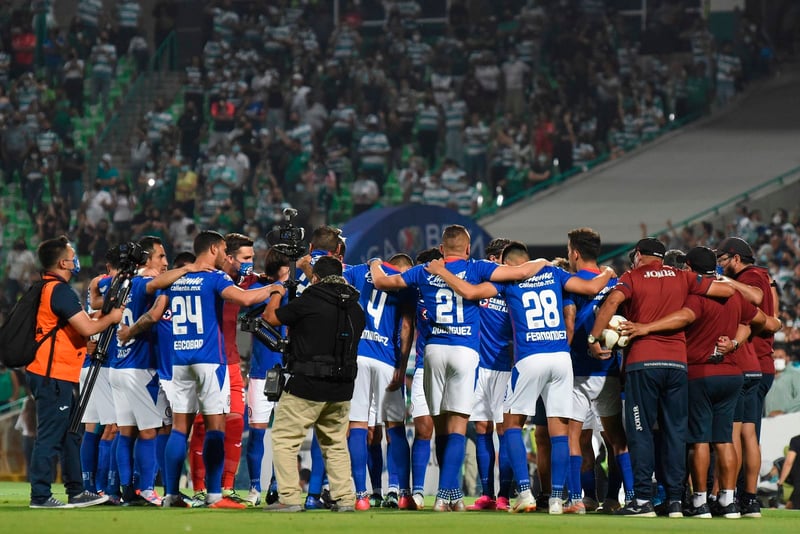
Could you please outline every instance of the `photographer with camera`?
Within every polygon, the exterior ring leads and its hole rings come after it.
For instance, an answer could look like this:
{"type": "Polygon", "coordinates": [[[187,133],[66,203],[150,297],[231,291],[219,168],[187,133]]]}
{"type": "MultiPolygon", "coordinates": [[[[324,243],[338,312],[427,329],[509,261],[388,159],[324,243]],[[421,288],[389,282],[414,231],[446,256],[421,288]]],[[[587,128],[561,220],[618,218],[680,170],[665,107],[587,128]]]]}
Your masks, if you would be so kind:
{"type": "Polygon", "coordinates": [[[290,328],[291,338],[290,348],[286,356],[289,378],[277,407],[272,432],[274,461],[280,501],[267,506],[266,511],[298,512],[303,511],[296,457],[309,428],[313,425],[320,445],[326,458],[334,511],[354,511],[355,499],[350,476],[351,468],[346,442],[350,408],[357,368],[356,363],[358,343],[365,324],[365,315],[358,302],[359,292],[342,278],[342,263],[335,258],[325,256],[318,259],[313,266],[311,284],[302,295],[285,306],[279,307],[286,289],[274,285],[263,318],[272,326],[286,325],[290,328]]]}
{"type": "Polygon", "coordinates": [[[28,388],[35,400],[37,412],[37,430],[30,464],[31,508],[58,509],[92,506],[107,501],[109,497],[83,490],[80,456],[80,434],[68,431],[72,411],[76,409],[77,389],[88,337],[104,330],[122,320],[122,310],[118,308],[111,310],[107,315],[93,319],[83,310],[78,296],[68,284],[69,280],[80,271],[80,266],[76,253],[66,236],[41,242],[37,252],[44,271],[42,277],[46,284],[43,289],[36,319],[36,339],[41,339],[55,329],[55,334],[39,346],[34,359],[26,368],[28,388]],[[55,477],[52,459],[60,454],[62,461],[62,475],[68,497],[68,504],[52,497],[51,484],[55,477]]]}

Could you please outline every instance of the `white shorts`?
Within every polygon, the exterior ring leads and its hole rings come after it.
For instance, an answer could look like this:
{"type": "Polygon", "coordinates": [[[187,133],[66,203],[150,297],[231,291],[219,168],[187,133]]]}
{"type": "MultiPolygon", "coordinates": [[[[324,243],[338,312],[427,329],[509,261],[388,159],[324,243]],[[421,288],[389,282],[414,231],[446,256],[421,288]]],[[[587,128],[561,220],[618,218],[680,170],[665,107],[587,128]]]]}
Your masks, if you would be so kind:
{"type": "Polygon", "coordinates": [[[157,373],[152,369],[115,369],[111,368],[109,373],[116,415],[116,422],[118,426],[134,426],[141,430],[160,428],[164,423],[164,419],[171,416],[169,405],[165,396],[159,385],[157,373]]]}
{"type": "MultiPolygon", "coordinates": [[[[100,367],[93,389],[89,397],[86,409],[81,420],[82,423],[98,423],[102,425],[114,424],[116,421],[116,417],[108,367],[100,367]]],[[[82,392],[90,367],[82,367],[80,375],[80,384],[82,392]]]]}
{"type": "Polygon", "coordinates": [[[410,409],[412,418],[430,416],[430,411],[428,407],[424,392],[424,369],[415,369],[412,381],[411,390],[411,402],[410,409]]]}
{"type": "Polygon", "coordinates": [[[231,399],[228,366],[224,364],[200,363],[186,365],[174,365],[172,382],[175,395],[175,401],[172,408],[175,413],[190,414],[200,412],[204,415],[216,415],[230,413],[231,399]]]}
{"type": "Polygon", "coordinates": [[[385,390],[391,382],[395,371],[394,367],[385,362],[363,356],[357,356],[358,371],[355,381],[353,396],[351,403],[350,422],[366,422],[371,426],[380,425],[386,422],[405,422],[405,398],[403,388],[390,392],[385,390]]]}
{"type": "Polygon", "coordinates": [[[174,391],[171,380],[166,380],[159,378],[159,384],[161,389],[161,393],[166,400],[168,406],[167,408],[166,415],[163,420],[163,424],[166,426],[173,424],[172,415],[172,399],[174,399],[174,391]]]}
{"type": "Polygon", "coordinates": [[[584,422],[596,416],[601,417],[610,417],[621,413],[621,388],[619,378],[615,376],[581,376],[574,377],[573,390],[573,414],[570,419],[584,422]]]}
{"type": "Polygon", "coordinates": [[[572,396],[573,378],[570,354],[566,352],[542,353],[526,357],[518,361],[515,365],[515,371],[512,375],[512,392],[509,401],[509,413],[534,416],[537,398],[541,395],[543,399],[548,418],[555,417],[570,418],[572,414],[572,396]]]}
{"type": "Polygon", "coordinates": [[[470,420],[473,421],[492,421],[496,423],[502,422],[503,418],[503,406],[512,372],[497,371],[479,367],[475,390],[475,400],[470,420]]]}
{"type": "Polygon", "coordinates": [[[424,376],[423,380],[426,400],[432,416],[438,416],[445,412],[451,412],[469,415],[473,409],[476,370],[479,362],[478,352],[466,347],[429,344],[425,346],[424,365],[424,376]]]}
{"type": "Polygon", "coordinates": [[[273,412],[276,406],[275,402],[269,401],[264,393],[266,379],[250,378],[248,382],[247,395],[247,410],[249,423],[260,423],[267,424],[269,423],[273,412]]]}

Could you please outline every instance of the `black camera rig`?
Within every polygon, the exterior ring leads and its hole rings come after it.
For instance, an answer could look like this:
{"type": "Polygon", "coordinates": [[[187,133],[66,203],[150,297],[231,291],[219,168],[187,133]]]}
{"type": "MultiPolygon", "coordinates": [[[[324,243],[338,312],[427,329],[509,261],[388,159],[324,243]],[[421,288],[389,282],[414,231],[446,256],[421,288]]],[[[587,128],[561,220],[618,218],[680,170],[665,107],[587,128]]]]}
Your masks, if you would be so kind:
{"type": "MultiPolygon", "coordinates": [[[[111,283],[105,295],[102,310],[103,315],[107,314],[113,309],[124,305],[130,292],[132,279],[137,274],[138,268],[148,260],[149,252],[144,250],[138,243],[130,242],[118,245],[119,261],[119,268],[111,283]]],[[[113,338],[117,325],[111,325],[100,334],[96,347],[91,357],[91,362],[86,380],[80,392],[77,409],[73,411],[69,428],[71,432],[78,432],[82,418],[87,406],[101,367],[105,364],[108,358],[108,348],[113,338]]]]}

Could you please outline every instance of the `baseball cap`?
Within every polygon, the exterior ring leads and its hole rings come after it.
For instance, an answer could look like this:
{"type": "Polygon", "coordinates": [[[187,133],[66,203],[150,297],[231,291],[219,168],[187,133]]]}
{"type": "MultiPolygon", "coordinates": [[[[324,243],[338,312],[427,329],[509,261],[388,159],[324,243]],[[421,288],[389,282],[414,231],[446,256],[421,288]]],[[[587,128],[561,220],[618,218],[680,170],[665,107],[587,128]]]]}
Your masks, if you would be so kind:
{"type": "Polygon", "coordinates": [[[709,275],[716,274],[716,267],[717,265],[716,256],[713,250],[707,247],[701,246],[692,248],[686,255],[685,263],[695,272],[700,274],[709,275]]]}
{"type": "Polygon", "coordinates": [[[107,153],[105,153],[104,155],[103,153],[102,159],[103,161],[108,162],[110,163],[112,158],[111,159],[111,155],[107,153]]]}
{"type": "Polygon", "coordinates": [[[739,237],[728,237],[719,244],[716,250],[716,254],[717,258],[726,254],[731,255],[729,256],[739,255],[745,263],[752,263],[754,260],[754,254],[752,249],[748,243],[743,239],[739,237]]]}
{"type": "Polygon", "coordinates": [[[663,258],[666,251],[666,249],[663,243],[657,239],[650,237],[644,238],[637,242],[636,246],[629,256],[631,261],[636,252],[640,252],[642,255],[655,256],[653,257],[663,258]]]}
{"type": "Polygon", "coordinates": [[[223,155],[218,155],[216,160],[216,164],[219,166],[223,166],[226,164],[227,158],[223,155]]]}

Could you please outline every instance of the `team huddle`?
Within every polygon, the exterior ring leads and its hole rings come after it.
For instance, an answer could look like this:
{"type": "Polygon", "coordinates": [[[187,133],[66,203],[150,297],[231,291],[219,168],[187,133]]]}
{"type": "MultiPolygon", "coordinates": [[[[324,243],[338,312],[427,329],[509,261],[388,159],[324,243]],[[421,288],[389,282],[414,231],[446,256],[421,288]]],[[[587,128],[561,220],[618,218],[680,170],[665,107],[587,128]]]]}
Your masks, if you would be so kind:
{"type": "MultiPolygon", "coordinates": [[[[485,250],[486,260],[472,260],[468,230],[453,224],[444,230],[440,247],[423,251],[414,259],[404,253],[344,268],[343,276],[357,291],[367,321],[360,338],[347,441],[357,511],[376,506],[421,510],[432,439],[440,474],[433,511],[495,510],[581,514],[595,510],[629,516],[655,517],[655,494],[663,488],[663,511],[671,517],[760,517],[755,491],[760,463],[758,440],[762,404],[773,375],[771,333],[779,329],[768,272],[754,266],[751,248],[739,238],[727,238],[715,252],[700,246],[679,257],[686,269],[670,265],[660,240],[642,239],[631,254],[632,268],[618,278],[611,269],[599,267],[600,235],[585,227],[567,235],[567,258],[559,263],[530,259],[525,244],[495,238],[485,250]],[[466,507],[461,482],[468,422],[474,421],[481,497],[466,507]],[[608,494],[597,496],[591,434],[600,430],[609,453],[608,494]],[[531,416],[535,425],[540,495],[534,495],[522,429],[531,416]],[[415,434],[411,444],[406,436],[405,374],[411,350],[417,353],[410,395],[415,434]],[[388,485],[385,495],[380,488],[382,427],[386,432],[388,485]],[[693,494],[683,503],[688,470],[693,494]],[[713,459],[713,491],[707,477],[713,459]],[[726,276],[716,276],[718,264],[726,276]]],[[[236,337],[237,315],[267,302],[276,291],[287,302],[282,285],[289,279],[289,259],[273,249],[267,253],[263,274],[253,274],[253,242],[244,235],[201,232],[195,242],[195,255],[180,254],[170,271],[162,242],[148,237],[139,242],[150,255],[132,284],[107,369],[102,369],[83,420],[87,427],[80,450],[85,491],[105,493],[113,502],[181,507],[243,508],[261,504],[264,443],[275,406],[263,393],[267,371],[284,359],[254,337],[247,381],[243,380],[236,337]],[[251,491],[241,497],[233,487],[242,449],[246,451],[251,491]],[[193,497],[178,490],[188,450],[193,497]],[[163,499],[154,489],[159,470],[166,490],[163,499]],[[249,426],[249,440],[242,446],[245,415],[249,426]]],[[[319,227],[310,238],[310,254],[298,262],[297,294],[303,294],[315,262],[322,256],[344,257],[345,241],[333,227],[319,227]]],[[[306,509],[326,507],[325,461],[314,438],[306,509]]],[[[87,305],[98,310],[120,260],[111,251],[107,274],[91,281],[87,305]]],[[[278,501],[279,490],[273,478],[265,496],[268,504],[278,501]]]]}

